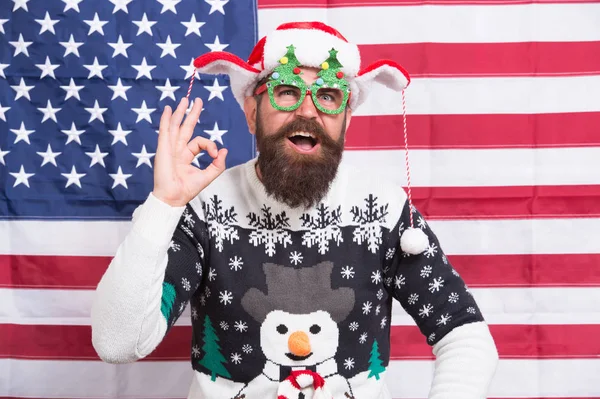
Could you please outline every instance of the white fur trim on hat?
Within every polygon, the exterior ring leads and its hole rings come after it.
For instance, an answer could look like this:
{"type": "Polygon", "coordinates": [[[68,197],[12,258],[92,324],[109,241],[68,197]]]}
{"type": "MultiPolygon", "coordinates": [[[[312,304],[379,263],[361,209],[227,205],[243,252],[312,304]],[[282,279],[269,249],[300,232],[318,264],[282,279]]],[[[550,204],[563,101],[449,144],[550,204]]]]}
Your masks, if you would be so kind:
{"type": "Polygon", "coordinates": [[[342,65],[341,71],[350,76],[355,76],[360,69],[361,57],[357,46],[349,43],[331,34],[318,29],[287,29],[283,30],[276,30],[269,34],[266,40],[264,50],[264,67],[265,71],[270,71],[279,65],[279,60],[286,54],[288,45],[295,45],[295,54],[301,65],[308,67],[320,67],[321,63],[327,60],[329,56],[329,52],[332,48],[338,51],[337,58],[342,65]]]}

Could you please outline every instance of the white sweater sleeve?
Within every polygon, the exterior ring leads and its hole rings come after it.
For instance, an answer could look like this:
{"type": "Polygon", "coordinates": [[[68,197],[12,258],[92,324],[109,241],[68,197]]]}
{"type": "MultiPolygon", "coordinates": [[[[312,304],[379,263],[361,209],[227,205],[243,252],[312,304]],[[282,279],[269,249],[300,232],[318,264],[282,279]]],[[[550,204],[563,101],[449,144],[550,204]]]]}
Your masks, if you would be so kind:
{"type": "Polygon", "coordinates": [[[436,358],[434,375],[428,399],[483,399],[487,397],[489,386],[495,373],[498,361],[498,353],[492,336],[486,322],[475,322],[462,325],[455,328],[433,346],[433,352],[436,358]]]}
{"type": "Polygon", "coordinates": [[[150,193],[146,201],[134,212],[131,230],[120,245],[97,287],[91,310],[92,344],[101,359],[110,363],[126,363],[135,361],[150,354],[162,340],[167,329],[167,323],[161,312],[162,285],[167,265],[167,253],[173,234],[186,207],[172,207],[160,201],[150,193]]]}

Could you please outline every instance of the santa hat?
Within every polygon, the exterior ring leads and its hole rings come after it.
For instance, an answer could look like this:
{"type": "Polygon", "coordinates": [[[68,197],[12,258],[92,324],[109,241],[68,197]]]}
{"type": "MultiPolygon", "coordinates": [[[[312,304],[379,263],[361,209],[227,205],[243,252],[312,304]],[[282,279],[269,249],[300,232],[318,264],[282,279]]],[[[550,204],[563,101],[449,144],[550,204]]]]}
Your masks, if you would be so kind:
{"type": "Polygon", "coordinates": [[[412,213],[412,198],[410,188],[410,175],[408,160],[404,90],[410,83],[410,76],[402,66],[391,60],[381,59],[361,69],[361,58],[358,46],[349,42],[342,34],[332,27],[320,22],[289,22],[281,25],[272,32],[258,41],[246,62],[233,53],[220,51],[205,53],[194,60],[195,71],[192,75],[187,95],[189,97],[194,80],[195,72],[210,74],[227,74],[230,78],[230,84],[233,95],[242,108],[246,97],[252,96],[257,83],[279,66],[290,45],[294,46],[295,56],[301,66],[321,68],[330,55],[330,50],[335,49],[337,59],[341,65],[339,71],[348,83],[350,91],[349,105],[354,111],[365,101],[373,84],[381,84],[391,89],[402,92],[402,103],[404,118],[404,131],[406,150],[406,162],[408,178],[408,193],[411,210],[410,215],[410,227],[404,231],[401,242],[404,252],[415,254],[423,252],[429,243],[422,230],[414,228],[412,213]]]}

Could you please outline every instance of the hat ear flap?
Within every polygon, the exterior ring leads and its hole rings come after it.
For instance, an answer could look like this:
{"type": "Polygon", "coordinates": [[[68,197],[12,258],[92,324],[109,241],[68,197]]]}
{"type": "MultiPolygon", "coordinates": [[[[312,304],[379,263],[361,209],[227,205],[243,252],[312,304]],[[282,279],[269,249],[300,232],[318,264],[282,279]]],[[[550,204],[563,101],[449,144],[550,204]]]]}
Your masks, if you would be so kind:
{"type": "Polygon", "coordinates": [[[364,102],[371,90],[374,83],[378,83],[388,88],[398,91],[404,90],[410,83],[410,76],[406,70],[399,64],[391,60],[379,60],[360,70],[357,75],[352,81],[352,89],[358,94],[350,105],[354,109],[364,102]]]}
{"type": "Polygon", "coordinates": [[[365,87],[373,82],[379,83],[397,91],[400,91],[406,88],[410,83],[410,77],[407,71],[399,64],[393,61],[383,59],[385,60],[380,60],[362,69],[356,76],[355,81],[361,86],[365,87]]]}
{"type": "MultiPolygon", "coordinates": [[[[242,107],[245,99],[253,85],[256,81],[260,71],[239,57],[231,53],[225,52],[210,52],[197,57],[194,61],[194,66],[197,72],[201,73],[214,75],[223,74],[229,75],[231,84],[231,89],[235,98],[242,107]]],[[[193,80],[194,74],[191,75],[193,80]]]]}

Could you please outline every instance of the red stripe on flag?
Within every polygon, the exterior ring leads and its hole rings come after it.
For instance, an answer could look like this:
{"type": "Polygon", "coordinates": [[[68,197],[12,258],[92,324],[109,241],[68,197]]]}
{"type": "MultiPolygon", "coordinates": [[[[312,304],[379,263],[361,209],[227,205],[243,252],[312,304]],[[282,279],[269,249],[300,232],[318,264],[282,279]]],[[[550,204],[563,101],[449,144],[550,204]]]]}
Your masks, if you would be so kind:
{"type": "MultiPolygon", "coordinates": [[[[490,329],[497,345],[500,357],[505,359],[520,358],[596,358],[600,352],[600,340],[589,339],[600,335],[600,325],[491,325],[490,329]]],[[[27,325],[5,324],[0,331],[0,358],[94,360],[99,360],[91,341],[91,328],[87,326],[59,325],[27,325]]],[[[430,346],[425,342],[425,338],[415,326],[391,326],[391,359],[433,359],[430,346]]],[[[156,350],[143,360],[190,360],[190,342],[192,331],[190,326],[175,326],[158,346],[156,350]]]]}
{"type": "Polygon", "coordinates": [[[57,256],[17,255],[0,255],[0,288],[36,288],[79,289],[95,289],[111,260],[111,257],[89,256],[57,256]]]}
{"type": "MultiPolygon", "coordinates": [[[[500,357],[505,359],[528,358],[597,358],[600,351],[600,341],[592,340],[591,344],[589,338],[600,334],[600,325],[490,325],[490,330],[495,341],[500,357]]],[[[425,338],[418,329],[406,326],[393,326],[391,332],[391,359],[434,359],[430,346],[425,343],[425,338]]]]}
{"type": "MultiPolygon", "coordinates": [[[[541,287],[600,286],[600,254],[571,254],[549,255],[537,254],[495,255],[449,255],[448,259],[471,287],[541,287]]],[[[0,287],[5,288],[85,289],[91,290],[95,289],[102,275],[108,266],[111,258],[77,257],[49,257],[16,255],[12,256],[4,255],[0,257],[0,287]]]]}
{"type": "Polygon", "coordinates": [[[600,216],[600,185],[568,185],[566,186],[505,186],[483,187],[412,187],[412,197],[415,205],[427,220],[500,219],[596,217],[600,216]]]}
{"type": "MultiPolygon", "coordinates": [[[[537,114],[499,114],[411,115],[408,109],[407,122],[409,148],[439,149],[474,148],[534,148],[600,146],[600,135],[597,130],[600,125],[600,112],[537,114]]],[[[398,104],[398,114],[375,116],[354,116],[348,129],[347,136],[346,149],[351,150],[404,149],[403,118],[401,104],[398,104]]]]}
{"type": "Polygon", "coordinates": [[[583,75],[600,73],[600,41],[589,42],[529,42],[507,43],[423,43],[360,45],[361,63],[365,66],[382,58],[391,59],[399,63],[410,73],[411,77],[460,76],[530,76],[583,75]]]}
{"type": "Polygon", "coordinates": [[[435,5],[447,5],[451,6],[470,5],[512,5],[535,4],[539,3],[546,4],[566,4],[589,3],[597,2],[597,0],[420,0],[323,0],[300,0],[297,2],[290,0],[258,0],[258,9],[275,8],[324,8],[355,7],[396,6],[435,5]]]}
{"type": "Polygon", "coordinates": [[[588,286],[600,286],[600,254],[577,254],[545,255],[538,254],[536,255],[451,255],[447,257],[449,261],[470,287],[476,288],[491,287],[565,287],[588,286]]]}

